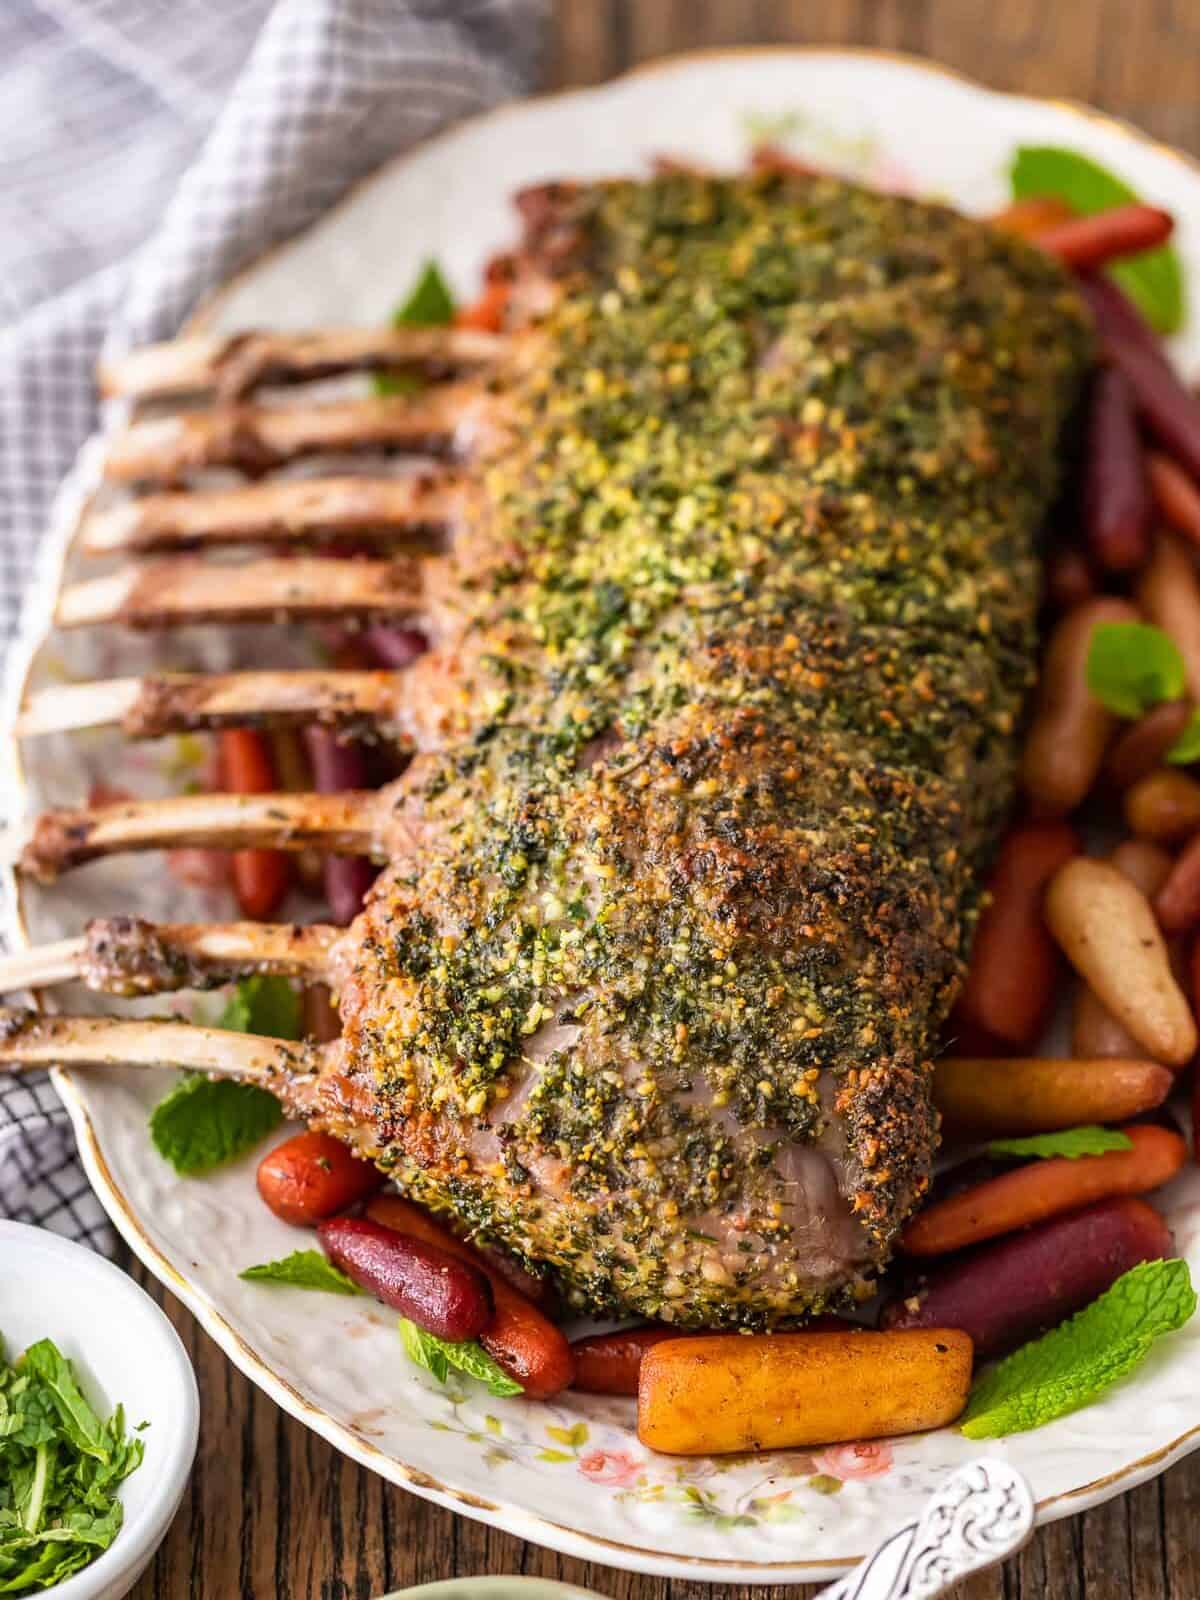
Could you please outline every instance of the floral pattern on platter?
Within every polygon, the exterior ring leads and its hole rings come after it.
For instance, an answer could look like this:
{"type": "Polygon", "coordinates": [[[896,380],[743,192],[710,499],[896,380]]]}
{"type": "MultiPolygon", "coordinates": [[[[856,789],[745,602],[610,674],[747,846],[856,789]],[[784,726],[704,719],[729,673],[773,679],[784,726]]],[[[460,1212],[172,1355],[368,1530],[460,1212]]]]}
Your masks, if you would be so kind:
{"type": "MultiPolygon", "coordinates": [[[[431,1420],[429,1426],[483,1448],[485,1463],[494,1468],[524,1460],[572,1469],[589,1484],[614,1491],[616,1502],[667,1508],[681,1521],[702,1522],[718,1530],[794,1521],[803,1516],[807,1494],[827,1496],[840,1492],[844,1485],[881,1477],[893,1469],[894,1455],[890,1441],[851,1442],[829,1446],[817,1452],[783,1452],[674,1460],[644,1451],[633,1442],[617,1447],[603,1425],[577,1420],[564,1425],[544,1422],[525,1428],[478,1407],[479,1389],[453,1378],[438,1392],[444,1400],[449,1420],[431,1420]]],[[[629,1442],[631,1431],[623,1428],[619,1439],[629,1442]]],[[[632,1416],[633,1401],[625,1404],[632,1416]]]]}

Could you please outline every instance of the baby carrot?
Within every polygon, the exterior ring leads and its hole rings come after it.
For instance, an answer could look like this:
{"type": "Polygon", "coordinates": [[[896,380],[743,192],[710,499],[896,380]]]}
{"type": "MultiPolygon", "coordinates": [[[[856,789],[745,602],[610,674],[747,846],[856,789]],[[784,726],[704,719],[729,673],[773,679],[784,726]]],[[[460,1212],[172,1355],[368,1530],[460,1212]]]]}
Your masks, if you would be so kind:
{"type": "Polygon", "coordinates": [[[945,1057],[934,1063],[933,1096],[950,1136],[983,1138],[1051,1131],[1084,1124],[1121,1122],[1159,1106],[1173,1087],[1173,1074],[1155,1062],[1133,1059],[1062,1060],[1034,1058],[993,1060],[945,1057]]]}
{"type": "Polygon", "coordinates": [[[1034,233],[1033,241],[1042,249],[1078,271],[1094,269],[1112,260],[1152,248],[1164,242],[1173,230],[1173,220],[1169,213],[1141,203],[1131,203],[1087,216],[1076,216],[1034,233]]]}
{"type": "Polygon", "coordinates": [[[646,1352],[641,1364],[638,1397],[638,1437],[647,1448],[673,1454],[702,1455],[830,1443],[901,1434],[938,1427],[953,1420],[963,1408],[971,1378],[972,1344],[966,1334],[949,1328],[901,1333],[855,1332],[707,1336],[661,1342],[646,1352]]]}
{"type": "Polygon", "coordinates": [[[956,1007],[956,1017],[1017,1048],[1029,1048],[1039,1036],[1052,1003],[1059,962],[1056,947],[1042,916],[1042,901],[1048,880],[1079,851],[1076,833],[1063,821],[1047,821],[1014,828],[1003,841],[988,887],[991,899],[979,920],[971,952],[968,975],[956,1007]]]}
{"type": "Polygon", "coordinates": [[[369,1202],[366,1213],[371,1220],[432,1245],[477,1266],[490,1281],[494,1303],[494,1313],[478,1340],[503,1369],[520,1384],[529,1398],[545,1398],[567,1387],[572,1381],[574,1364],[570,1346],[559,1328],[470,1245],[455,1236],[417,1206],[397,1195],[378,1195],[369,1202]]]}
{"type": "Polygon", "coordinates": [[[1170,1129],[1152,1124],[1134,1124],[1122,1129],[1133,1148],[1074,1158],[1058,1157],[1033,1161],[924,1207],[908,1224],[901,1235],[901,1248],[912,1256],[944,1255],[1112,1196],[1145,1193],[1168,1181],[1179,1171],[1188,1155],[1183,1137],[1170,1129]]]}
{"type": "MultiPolygon", "coordinates": [[[[246,849],[233,852],[231,870],[236,895],[243,914],[255,920],[269,920],[285,898],[291,881],[291,865],[285,853],[262,849],[246,849]]],[[[219,757],[223,788],[227,793],[242,794],[270,793],[277,787],[269,748],[263,735],[252,728],[229,728],[219,732],[219,757]]]]}

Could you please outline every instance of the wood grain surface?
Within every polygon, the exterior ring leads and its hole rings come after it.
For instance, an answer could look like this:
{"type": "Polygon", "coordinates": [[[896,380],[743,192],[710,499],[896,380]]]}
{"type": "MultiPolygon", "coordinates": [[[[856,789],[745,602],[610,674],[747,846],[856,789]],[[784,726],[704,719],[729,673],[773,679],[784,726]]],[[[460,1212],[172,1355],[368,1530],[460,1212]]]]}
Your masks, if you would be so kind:
{"type": "MultiPolygon", "coordinates": [[[[241,1375],[169,1295],[149,1283],[179,1329],[197,1368],[203,1408],[197,1467],[169,1537],[136,1591],[138,1599],[366,1600],[392,1589],[455,1575],[522,1572],[581,1583],[622,1600],[702,1600],[703,1596],[800,1600],[812,1590],[728,1588],[645,1578],[569,1560],[451,1514],[383,1483],[282,1413],[241,1375]]],[[[1128,118],[1158,137],[1200,155],[1200,2],[1194,0],[608,0],[560,0],[545,74],[548,87],[598,82],[640,61],[676,51],[751,43],[846,44],[925,54],[999,88],[1080,99],[1128,118]]],[[[956,1590],[956,1600],[1192,1600],[1200,1596],[1200,1459],[1200,1454],[1103,1508],[1041,1530],[1020,1558],[956,1590]]]]}

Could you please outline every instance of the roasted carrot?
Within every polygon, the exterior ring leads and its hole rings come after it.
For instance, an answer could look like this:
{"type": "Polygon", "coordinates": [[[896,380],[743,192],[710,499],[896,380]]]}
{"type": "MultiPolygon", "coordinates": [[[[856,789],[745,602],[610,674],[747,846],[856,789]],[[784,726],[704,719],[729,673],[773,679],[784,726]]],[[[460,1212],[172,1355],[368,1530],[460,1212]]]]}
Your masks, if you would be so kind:
{"type": "Polygon", "coordinates": [[[478,299],[468,306],[461,308],[454,317],[455,326],[489,332],[498,332],[502,329],[511,293],[511,284],[501,277],[488,282],[478,299]]]}
{"type": "Polygon", "coordinates": [[[1180,380],[1159,348],[1148,340],[1114,332],[1105,338],[1105,352],[1112,363],[1120,368],[1131,386],[1140,415],[1168,452],[1194,477],[1200,477],[1200,402],[1180,380]]]}
{"type": "Polygon", "coordinates": [[[1066,201],[1056,196],[1033,196],[1010,203],[987,219],[994,228],[1031,240],[1048,230],[1073,218],[1076,214],[1066,201]]]}
{"type": "MultiPolygon", "coordinates": [[[[1071,1055],[1080,1058],[1104,1057],[1137,1058],[1142,1048],[1124,1025],[1115,1018],[1087,982],[1080,979],[1072,1010],[1071,1055]]],[[[1172,859],[1166,851],[1149,841],[1133,838],[1123,840],[1111,853],[1108,859],[1113,866],[1136,884],[1143,894],[1152,899],[1164,884],[1171,870],[1172,859]]],[[[1179,952],[1168,943],[1168,953],[1173,970],[1177,972],[1179,952]]]]}
{"type": "Polygon", "coordinates": [[[486,1275],[475,1266],[436,1246],[397,1232],[363,1217],[334,1217],[318,1224],[318,1238],[327,1256],[359,1286],[424,1329],[447,1341],[460,1342],[479,1338],[494,1314],[492,1291],[486,1275]]]}
{"type": "Polygon", "coordinates": [[[1061,1060],[1034,1058],[992,1060],[946,1057],[934,1063],[933,1095],[949,1136],[983,1138],[1044,1132],[1090,1123],[1121,1122],[1159,1106],[1173,1087],[1173,1074],[1159,1063],[1133,1059],[1061,1060]]]}
{"type": "Polygon", "coordinates": [[[1133,785],[1126,793],[1124,803],[1125,816],[1132,832],[1140,838],[1160,843],[1173,843],[1186,838],[1200,827],[1200,783],[1179,770],[1163,769],[1151,773],[1133,785]]]}
{"type": "MultiPolygon", "coordinates": [[[[253,920],[267,920],[276,912],[286,895],[291,883],[291,864],[286,853],[260,849],[246,849],[233,852],[231,866],[234,887],[241,911],[253,920]]],[[[223,789],[228,793],[243,794],[271,793],[277,786],[268,744],[262,734],[251,728],[230,728],[219,732],[219,758],[223,789]]]]}
{"type": "Polygon", "coordinates": [[[1103,623],[1138,621],[1138,612],[1124,600],[1102,596],[1083,603],[1063,617],[1054,627],[1045,653],[1034,710],[1022,758],[1022,782],[1037,815],[1044,817],[1064,816],[1081,803],[1098,775],[1110,737],[1118,723],[1115,715],[1091,695],[1087,681],[1087,664],[1094,628],[1103,623]]]}
{"type": "Polygon", "coordinates": [[[1152,553],[1137,581],[1136,599],[1145,619],[1170,635],[1183,660],[1186,686],[1191,698],[1200,700],[1200,579],[1191,550],[1176,536],[1161,529],[1154,539],[1152,553]]]}
{"type": "Polygon", "coordinates": [[[1146,465],[1149,485],[1154,505],[1162,520],[1181,534],[1193,545],[1200,546],[1200,487],[1175,461],[1161,452],[1147,452],[1146,465]]]}
{"type": "Polygon", "coordinates": [[[1082,275],[1077,281],[1077,288],[1087,303],[1103,340],[1120,340],[1143,345],[1162,359],[1160,338],[1134,303],[1111,277],[1102,273],[1082,275]]]}
{"type": "Polygon", "coordinates": [[[1170,873],[1154,900],[1155,913],[1165,933],[1180,934],[1189,931],[1200,921],[1200,836],[1193,838],[1173,864],[1170,873]]]}
{"type": "Polygon", "coordinates": [[[642,1360],[647,1351],[664,1340],[678,1340],[681,1336],[679,1331],[663,1325],[648,1325],[584,1337],[570,1343],[575,1366],[573,1387],[581,1392],[636,1396],[642,1360]]]}
{"type": "Polygon", "coordinates": [[[1139,567],[1149,556],[1150,496],[1131,387],[1119,368],[1101,368],[1094,380],[1089,403],[1082,494],[1082,518],[1089,551],[1101,570],[1126,573],[1139,567]]]}
{"type": "Polygon", "coordinates": [[[528,1298],[513,1287],[509,1280],[468,1244],[454,1236],[420,1208],[397,1195],[376,1195],[367,1207],[368,1217],[388,1228],[431,1244],[480,1268],[491,1283],[495,1310],[478,1339],[503,1369],[520,1384],[529,1398],[546,1398],[569,1386],[575,1373],[571,1348],[562,1332],[528,1298]]]}
{"type": "Polygon", "coordinates": [[[1057,870],[1079,851],[1078,839],[1069,825],[1058,820],[1016,827],[1005,837],[988,884],[990,901],[979,920],[974,939],[967,978],[957,1004],[956,1015],[988,1035],[1020,1049],[1030,1047],[1040,1035],[1052,1003],[1059,964],[1057,952],[1042,915],[1042,901],[1046,885],[1057,870]]]}
{"type": "Polygon", "coordinates": [[[911,1256],[929,1256],[947,1254],[1109,1197],[1145,1193],[1168,1181],[1182,1168],[1188,1151],[1182,1136],[1164,1127],[1150,1124],[1132,1124],[1123,1129],[1133,1148],[1071,1159],[1064,1157],[1035,1160],[951,1197],[926,1205],[908,1224],[901,1235],[901,1248],[911,1256]]]}
{"type": "Polygon", "coordinates": [[[1110,261],[1156,247],[1170,237],[1174,224],[1170,214],[1155,207],[1135,202],[1114,207],[1108,210],[1055,223],[1033,235],[1033,242],[1069,266],[1081,271],[1096,269],[1110,261]]]}
{"type": "Polygon", "coordinates": [[[1075,1312],[1105,1291],[1118,1277],[1142,1261],[1166,1258],[1174,1253],[1170,1232],[1161,1216],[1143,1199],[1127,1196],[1102,1201],[990,1243],[937,1267],[920,1287],[884,1306],[880,1324],[887,1329],[958,1327],[971,1336],[979,1360],[1000,1355],[1075,1312]]]}
{"type": "MultiPolygon", "coordinates": [[[[1189,1061],[1197,1048],[1197,1030],[1191,1008],[1172,971],[1169,953],[1150,901],[1138,885],[1111,863],[1079,856],[1058,870],[1046,890],[1045,907],[1047,926],[1080,976],[1085,979],[1109,1012],[1153,1059],[1177,1068],[1189,1061]]],[[[1160,904],[1178,870],[1178,863],[1157,897],[1160,904]]],[[[1191,879],[1180,900],[1190,892],[1191,879]]]]}
{"type": "MultiPolygon", "coordinates": [[[[570,1343],[576,1367],[573,1387],[581,1392],[636,1396],[642,1360],[647,1351],[661,1342],[694,1336],[661,1324],[653,1324],[583,1337],[570,1343]]],[[[834,1314],[819,1314],[805,1321],[803,1332],[855,1332],[856,1325],[834,1314]]]]}
{"type": "Polygon", "coordinates": [[[344,1143],[323,1132],[309,1130],[289,1138],[262,1157],[257,1170],[257,1187],[264,1202],[280,1219],[298,1226],[313,1226],[374,1193],[385,1182],[383,1174],[370,1163],[357,1158],[344,1143]]]}
{"type": "Polygon", "coordinates": [[[821,1444],[901,1434],[938,1427],[953,1420],[963,1408],[971,1379],[972,1341],[955,1329],[896,1334],[868,1332],[706,1336],[660,1342],[644,1355],[638,1393],[638,1436],[648,1449],[683,1455],[714,1454],[821,1444]]]}
{"type": "Polygon", "coordinates": [[[1191,701],[1181,699],[1160,703],[1124,729],[1113,742],[1105,759],[1104,774],[1113,787],[1120,791],[1128,789],[1158,767],[1169,749],[1175,744],[1190,720],[1192,712],[1191,701]]]}

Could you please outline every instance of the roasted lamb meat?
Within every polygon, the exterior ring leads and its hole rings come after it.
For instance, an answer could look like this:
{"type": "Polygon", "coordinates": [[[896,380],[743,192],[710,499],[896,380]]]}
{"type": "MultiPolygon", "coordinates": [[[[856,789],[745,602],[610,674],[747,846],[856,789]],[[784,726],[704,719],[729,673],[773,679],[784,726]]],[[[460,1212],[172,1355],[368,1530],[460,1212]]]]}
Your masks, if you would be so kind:
{"type": "Polygon", "coordinates": [[[260,339],[197,341],[137,355],[108,376],[128,393],[220,390],[215,409],[133,422],[109,456],[113,477],[164,484],[215,462],[262,474],[293,457],[353,445],[441,451],[453,464],[407,480],[318,479],[149,495],[94,519],[84,539],[105,550],[438,530],[447,549],[382,559],[252,561],[233,586],[207,558],[163,558],[67,591],[63,623],[340,612],[419,617],[433,648],[403,674],[263,673],[208,680],[162,678],[48,692],[26,711],[27,729],[120,719],[137,734],[247,720],[373,721],[414,756],[397,784],[371,795],[204,797],[48,814],[27,835],[23,865],[43,877],[104,851],[186,842],[339,848],[386,863],[366,909],[349,929],[159,927],[114,919],[47,953],[36,972],[130,993],[214,981],[258,969],[324,976],[339,991],[344,1035],[331,1046],[284,1046],[173,1025],[8,1015],[0,1060],[178,1060],[259,1078],[298,1113],[370,1154],[410,1194],[556,1275],[574,1301],[698,1327],[773,1327],[862,1294],[927,1183],[937,1138],[929,1060],[964,970],[981,875],[1011,799],[1016,734],[1033,672],[1039,533],[1058,484],[1062,437],[1090,359],[1089,322],[1064,271],[1036,249],[949,210],[819,177],[773,174],[551,186],[523,196],[514,327],[497,340],[260,339]],[[246,403],[248,388],[356,365],[414,365],[455,376],[409,397],[274,407],[246,403]]]}

